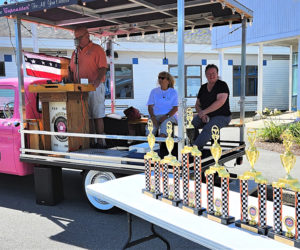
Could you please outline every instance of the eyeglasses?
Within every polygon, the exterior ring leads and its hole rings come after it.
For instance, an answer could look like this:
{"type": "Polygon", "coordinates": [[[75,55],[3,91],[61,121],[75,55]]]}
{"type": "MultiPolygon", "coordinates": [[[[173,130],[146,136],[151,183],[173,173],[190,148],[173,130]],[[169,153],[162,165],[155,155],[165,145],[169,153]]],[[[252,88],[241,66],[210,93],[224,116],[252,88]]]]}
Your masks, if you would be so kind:
{"type": "Polygon", "coordinates": [[[165,78],[167,77],[163,77],[159,76],[158,79],[161,80],[167,79],[165,78]]]}
{"type": "Polygon", "coordinates": [[[217,73],[209,73],[211,74],[206,73],[206,76],[209,77],[217,75],[217,73]]]}

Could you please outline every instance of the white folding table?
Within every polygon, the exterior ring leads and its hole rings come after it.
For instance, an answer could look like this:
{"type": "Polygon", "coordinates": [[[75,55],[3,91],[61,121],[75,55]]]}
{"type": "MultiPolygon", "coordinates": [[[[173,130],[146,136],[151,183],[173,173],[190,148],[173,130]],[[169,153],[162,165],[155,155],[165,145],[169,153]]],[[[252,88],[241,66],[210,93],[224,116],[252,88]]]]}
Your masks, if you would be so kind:
{"type": "MultiPolygon", "coordinates": [[[[129,213],[139,217],[149,222],[188,239],[209,248],[216,249],[293,249],[289,246],[271,239],[266,236],[262,236],[242,229],[237,227],[233,224],[226,226],[210,220],[202,216],[197,216],[181,209],[150,197],[142,193],[145,183],[144,175],[139,174],[113,180],[108,182],[89,185],[87,188],[88,193],[124,210],[129,213]]],[[[240,219],[240,198],[239,193],[230,191],[230,215],[234,215],[236,220],[240,219]]],[[[273,218],[272,213],[273,208],[271,201],[267,203],[268,224],[272,225],[273,218]]],[[[202,190],[203,202],[202,206],[206,206],[206,185],[202,183],[202,190]]],[[[249,199],[257,199],[250,196],[249,199]]]]}

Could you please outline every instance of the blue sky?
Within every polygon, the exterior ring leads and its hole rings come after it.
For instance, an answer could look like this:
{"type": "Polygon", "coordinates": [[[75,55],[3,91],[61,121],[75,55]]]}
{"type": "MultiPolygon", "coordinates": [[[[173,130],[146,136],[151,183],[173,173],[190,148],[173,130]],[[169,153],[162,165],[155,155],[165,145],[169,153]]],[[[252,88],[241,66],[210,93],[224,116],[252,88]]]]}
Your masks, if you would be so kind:
{"type": "MultiPolygon", "coordinates": [[[[18,1],[14,0],[6,0],[8,3],[22,2],[27,0],[16,0],[18,1]]],[[[0,5],[3,5],[5,0],[1,0],[0,1],[0,5]]]]}

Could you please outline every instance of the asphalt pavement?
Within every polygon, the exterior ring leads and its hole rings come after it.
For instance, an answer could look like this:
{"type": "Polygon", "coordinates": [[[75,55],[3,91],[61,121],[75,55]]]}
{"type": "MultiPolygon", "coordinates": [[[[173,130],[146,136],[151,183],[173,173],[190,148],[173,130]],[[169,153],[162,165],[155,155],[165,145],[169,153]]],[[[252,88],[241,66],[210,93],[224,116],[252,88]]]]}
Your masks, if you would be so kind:
{"type": "MultiPolygon", "coordinates": [[[[81,185],[82,179],[81,173],[77,171],[63,170],[64,194],[65,200],[56,206],[44,206],[35,204],[34,185],[34,181],[32,176],[23,177],[0,174],[0,249],[28,250],[41,249],[97,249],[110,250],[121,249],[127,239],[128,233],[127,215],[124,211],[118,210],[112,214],[107,214],[95,211],[87,202],[81,185]]],[[[207,249],[199,245],[173,233],[155,226],[156,230],[169,241],[172,249],[207,249]]],[[[133,239],[137,239],[151,234],[149,223],[133,216],[133,239]]],[[[150,249],[167,249],[162,241],[155,239],[130,248],[131,250],[150,249]]]]}

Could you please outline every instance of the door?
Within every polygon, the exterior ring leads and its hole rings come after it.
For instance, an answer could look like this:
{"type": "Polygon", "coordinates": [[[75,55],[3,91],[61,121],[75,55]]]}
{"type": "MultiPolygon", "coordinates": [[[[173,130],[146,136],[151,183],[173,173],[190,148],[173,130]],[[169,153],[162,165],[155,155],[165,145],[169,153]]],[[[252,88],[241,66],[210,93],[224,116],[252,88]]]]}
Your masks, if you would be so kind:
{"type": "Polygon", "coordinates": [[[14,127],[13,120],[14,122],[15,95],[15,91],[12,87],[8,86],[0,86],[0,172],[5,173],[15,173],[16,169],[15,168],[15,158],[19,156],[13,155],[15,154],[14,147],[14,139],[13,135],[14,127]]]}

